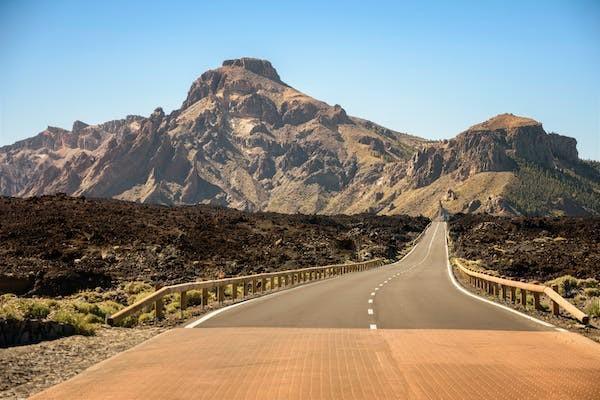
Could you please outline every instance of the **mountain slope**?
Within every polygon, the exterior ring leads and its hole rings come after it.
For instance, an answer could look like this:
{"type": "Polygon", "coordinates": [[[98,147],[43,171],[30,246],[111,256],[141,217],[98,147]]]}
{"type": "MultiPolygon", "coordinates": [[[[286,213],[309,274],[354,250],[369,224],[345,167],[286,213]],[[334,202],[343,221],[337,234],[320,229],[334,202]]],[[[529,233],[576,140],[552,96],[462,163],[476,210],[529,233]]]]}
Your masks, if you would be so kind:
{"type": "MultiPolygon", "coordinates": [[[[159,108],[149,117],[130,116],[125,119],[94,126],[76,122],[71,131],[50,127],[35,137],[0,149],[0,192],[5,195],[28,196],[57,192],[98,197],[111,197],[135,201],[172,204],[211,203],[249,210],[299,211],[307,213],[322,212],[352,182],[363,181],[376,174],[385,163],[406,162],[423,139],[392,131],[365,120],[349,117],[339,105],[331,106],[307,96],[285,84],[268,61],[244,58],[224,62],[223,67],[208,71],[194,82],[181,108],[167,115],[159,108]]],[[[346,211],[341,207],[331,206],[331,211],[346,211]]]]}
{"type": "Polygon", "coordinates": [[[133,116],[97,125],[75,121],[71,131],[50,127],[34,137],[0,148],[0,194],[21,197],[60,192],[93,197],[109,197],[140,202],[168,204],[216,204],[250,211],[263,210],[291,213],[356,213],[368,211],[384,214],[436,214],[440,203],[453,212],[462,211],[505,213],[555,213],[582,214],[600,212],[598,200],[599,169],[578,160],[575,139],[545,132],[539,123],[530,119],[504,114],[472,127],[450,140],[434,142],[387,129],[369,121],[349,116],[340,105],[331,106],[308,96],[287,85],[268,61],[248,58],[224,61],[222,67],[205,72],[192,85],[180,109],[166,114],[158,107],[149,117],[133,116]],[[541,177],[552,184],[540,187],[530,196],[527,192],[530,180],[541,177]]]}
{"type": "Polygon", "coordinates": [[[418,199],[411,202],[409,194],[405,192],[403,205],[405,209],[423,200],[429,208],[426,213],[431,214],[432,205],[423,198],[423,192],[440,199],[443,207],[452,212],[484,212],[503,215],[525,214],[530,215],[594,215],[600,213],[600,173],[591,163],[579,159],[575,139],[552,133],[547,135],[540,122],[510,114],[502,114],[473,126],[453,139],[429,145],[413,157],[408,175],[412,187],[408,191],[418,199]]]}

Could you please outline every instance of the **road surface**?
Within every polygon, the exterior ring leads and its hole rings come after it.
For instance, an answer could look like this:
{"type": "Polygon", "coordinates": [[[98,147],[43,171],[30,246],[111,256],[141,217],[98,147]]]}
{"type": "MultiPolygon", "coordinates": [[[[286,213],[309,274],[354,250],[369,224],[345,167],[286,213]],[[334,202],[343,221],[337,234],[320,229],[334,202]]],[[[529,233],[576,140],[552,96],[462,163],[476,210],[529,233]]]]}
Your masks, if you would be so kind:
{"type": "Polygon", "coordinates": [[[424,235],[416,248],[400,262],[379,268],[313,284],[295,291],[286,291],[239,306],[216,316],[197,326],[201,328],[228,327],[286,327],[309,328],[368,328],[374,325],[380,329],[458,329],[513,330],[523,331],[548,329],[541,325],[490,304],[474,300],[462,293],[453,286],[446,267],[445,227],[443,222],[434,222],[424,235]]]}
{"type": "Polygon", "coordinates": [[[600,398],[600,346],[578,335],[560,331],[466,294],[453,283],[448,270],[444,222],[433,222],[411,253],[399,262],[376,269],[346,275],[305,285],[235,305],[189,325],[195,329],[174,329],[92,368],[72,379],[40,394],[39,399],[85,398],[90,399],[234,398],[238,399],[392,399],[396,398],[435,399],[489,398],[503,396],[510,398],[600,398]]]}

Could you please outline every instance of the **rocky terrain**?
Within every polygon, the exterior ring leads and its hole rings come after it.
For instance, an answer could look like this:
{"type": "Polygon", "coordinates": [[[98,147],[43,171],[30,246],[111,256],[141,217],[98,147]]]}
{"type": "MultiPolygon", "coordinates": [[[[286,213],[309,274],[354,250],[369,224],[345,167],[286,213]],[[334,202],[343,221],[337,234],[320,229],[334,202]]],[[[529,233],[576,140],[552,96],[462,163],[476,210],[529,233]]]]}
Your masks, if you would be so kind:
{"type": "Polygon", "coordinates": [[[547,134],[539,122],[509,114],[503,114],[470,128],[453,139],[435,142],[387,129],[369,121],[349,116],[340,105],[332,106],[308,96],[284,83],[275,68],[266,60],[243,58],[225,61],[221,67],[205,72],[194,82],[180,108],[167,114],[159,107],[149,117],[133,116],[96,125],[75,121],[70,130],[50,126],[34,137],[0,148],[0,195],[22,197],[63,192],[70,195],[121,199],[154,204],[211,204],[252,211],[269,211],[289,213],[350,214],[365,212],[388,214],[435,215],[441,202],[451,212],[487,212],[500,215],[541,214],[591,215],[600,213],[600,171],[595,164],[579,160],[575,139],[555,134],[547,134]]]}
{"type": "Polygon", "coordinates": [[[488,215],[473,215],[457,214],[449,221],[455,256],[472,260],[480,260],[485,267],[506,276],[544,282],[566,275],[582,279],[592,278],[600,281],[600,218],[545,217],[529,218],[524,217],[510,218],[496,217],[488,215]]]}
{"type": "Polygon", "coordinates": [[[409,242],[422,231],[429,221],[424,217],[360,215],[345,216],[294,215],[270,213],[252,213],[203,205],[169,207],[112,200],[96,200],[58,195],[24,199],[14,198],[0,198],[0,292],[57,296],[69,294],[81,289],[114,287],[121,282],[143,280],[153,284],[170,284],[198,279],[216,278],[309,266],[315,266],[376,257],[395,258],[409,242]]]}

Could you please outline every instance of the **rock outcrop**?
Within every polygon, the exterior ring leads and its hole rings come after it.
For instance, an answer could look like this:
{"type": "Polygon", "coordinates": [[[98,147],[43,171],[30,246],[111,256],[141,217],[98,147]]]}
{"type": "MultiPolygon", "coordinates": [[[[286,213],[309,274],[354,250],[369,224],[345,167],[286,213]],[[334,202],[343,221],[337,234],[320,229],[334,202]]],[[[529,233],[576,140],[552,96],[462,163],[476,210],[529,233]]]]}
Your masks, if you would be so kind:
{"type": "Polygon", "coordinates": [[[426,186],[444,174],[452,174],[462,180],[481,172],[515,171],[517,167],[516,158],[536,164],[546,168],[555,168],[557,161],[574,162],[578,160],[575,139],[555,134],[547,134],[543,129],[541,124],[533,120],[506,114],[502,114],[483,123],[473,126],[453,139],[418,152],[414,156],[409,167],[409,175],[413,178],[415,187],[426,186]]]}

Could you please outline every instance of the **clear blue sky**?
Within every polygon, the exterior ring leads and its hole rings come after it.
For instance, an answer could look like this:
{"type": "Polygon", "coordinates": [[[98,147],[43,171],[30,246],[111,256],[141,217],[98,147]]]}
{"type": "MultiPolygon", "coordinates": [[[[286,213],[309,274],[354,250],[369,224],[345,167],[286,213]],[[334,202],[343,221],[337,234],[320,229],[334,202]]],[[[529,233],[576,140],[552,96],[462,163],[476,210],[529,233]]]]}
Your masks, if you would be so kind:
{"type": "Polygon", "coordinates": [[[529,116],[544,123],[545,129],[577,137],[581,157],[600,159],[600,1],[492,1],[386,2],[260,1],[172,1],[168,2],[120,1],[52,1],[0,0],[0,146],[35,134],[49,125],[70,128],[74,119],[97,123],[131,114],[149,115],[154,108],[161,105],[167,112],[180,106],[192,81],[205,70],[220,66],[223,59],[250,56],[269,59],[286,82],[306,93],[331,104],[340,103],[352,115],[367,118],[388,127],[429,138],[449,138],[473,124],[504,111],[529,116]]]}

